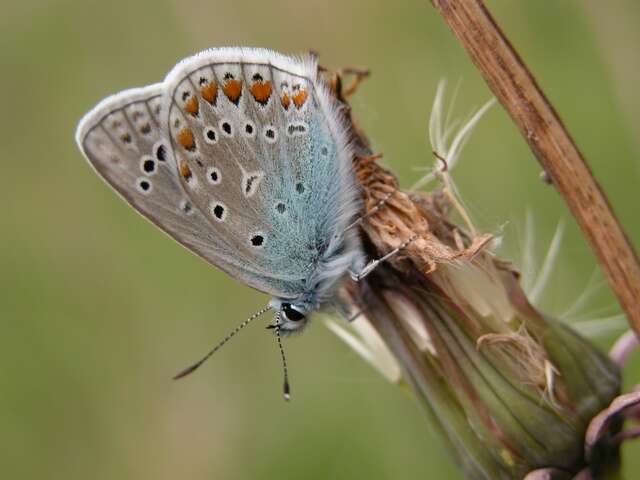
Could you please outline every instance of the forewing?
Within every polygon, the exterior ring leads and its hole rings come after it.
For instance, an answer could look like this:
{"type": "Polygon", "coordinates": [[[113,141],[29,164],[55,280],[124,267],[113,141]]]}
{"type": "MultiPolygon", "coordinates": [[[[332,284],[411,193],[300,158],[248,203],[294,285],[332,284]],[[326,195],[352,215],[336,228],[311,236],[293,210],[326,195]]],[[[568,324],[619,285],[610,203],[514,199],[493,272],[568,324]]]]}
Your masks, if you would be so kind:
{"type": "Polygon", "coordinates": [[[132,207],[181,244],[201,257],[249,285],[272,294],[283,294],[278,283],[269,281],[261,275],[244,267],[242,260],[235,255],[234,248],[217,235],[211,224],[211,219],[202,213],[185,192],[179,179],[177,166],[166,130],[161,127],[164,88],[162,83],[143,88],[127,90],[104,100],[83,118],[77,130],[76,139],[82,152],[101,177],[119,193],[132,207]]]}
{"type": "Polygon", "coordinates": [[[167,77],[166,122],[182,185],[196,206],[213,221],[216,235],[256,272],[281,284],[294,297],[305,288],[304,283],[316,267],[330,239],[344,228],[356,205],[348,149],[331,100],[316,79],[316,65],[311,58],[296,60],[265,50],[232,48],[211,50],[181,62],[167,77]]]}

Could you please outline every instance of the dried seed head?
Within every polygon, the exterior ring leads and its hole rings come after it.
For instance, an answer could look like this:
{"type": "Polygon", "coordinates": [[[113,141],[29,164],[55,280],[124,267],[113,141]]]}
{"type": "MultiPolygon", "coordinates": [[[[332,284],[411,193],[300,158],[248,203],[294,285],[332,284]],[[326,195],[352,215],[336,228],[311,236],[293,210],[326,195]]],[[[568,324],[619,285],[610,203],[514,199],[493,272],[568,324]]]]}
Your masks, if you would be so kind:
{"type": "MultiPolygon", "coordinates": [[[[345,328],[330,322],[329,327],[394,383],[401,377],[432,414],[469,478],[521,478],[538,467],[553,467],[576,472],[583,460],[583,434],[589,419],[609,403],[620,387],[618,368],[589,343],[558,322],[541,314],[528,301],[513,267],[486,250],[492,235],[478,234],[458,195],[450,175],[465,139],[489,103],[456,133],[442,126],[442,85],[438,94],[431,123],[431,141],[446,165],[446,172],[440,166],[424,179],[440,178],[443,187],[430,193],[401,191],[394,176],[379,165],[360,129],[354,126],[354,166],[361,189],[367,220],[361,224],[364,242],[372,258],[380,257],[415,238],[402,252],[383,263],[360,283],[345,281],[340,293],[341,303],[365,313],[345,328]],[[450,220],[450,211],[457,210],[465,225],[457,226],[450,220]],[[376,207],[386,198],[384,208],[376,207]]],[[[540,291],[547,275],[543,266],[540,283],[534,283],[533,293],[540,291]]]]}

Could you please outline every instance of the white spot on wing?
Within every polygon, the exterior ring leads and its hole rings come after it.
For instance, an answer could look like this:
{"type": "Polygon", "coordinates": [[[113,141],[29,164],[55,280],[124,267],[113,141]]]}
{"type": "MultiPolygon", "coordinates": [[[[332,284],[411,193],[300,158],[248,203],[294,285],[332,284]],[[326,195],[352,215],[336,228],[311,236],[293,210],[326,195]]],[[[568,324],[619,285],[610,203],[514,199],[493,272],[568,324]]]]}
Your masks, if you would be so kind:
{"type": "Polygon", "coordinates": [[[210,167],[207,169],[206,176],[207,180],[210,184],[215,185],[220,184],[221,180],[221,174],[220,170],[214,167],[210,167]]]}
{"type": "Polygon", "coordinates": [[[263,129],[263,137],[267,142],[272,144],[276,143],[276,142],[278,138],[278,132],[276,127],[272,125],[266,125],[263,129]]]}
{"type": "Polygon", "coordinates": [[[234,134],[234,131],[233,126],[230,120],[228,119],[222,118],[219,123],[219,127],[220,131],[225,137],[232,138],[234,134]]]}
{"type": "Polygon", "coordinates": [[[264,176],[264,172],[260,171],[246,172],[243,171],[243,175],[241,187],[243,193],[245,197],[249,198],[253,196],[256,192],[258,188],[260,183],[264,176]]]}
{"type": "Polygon", "coordinates": [[[187,215],[192,215],[194,211],[193,206],[190,201],[186,199],[182,199],[179,206],[180,212],[187,215]]]}
{"type": "Polygon", "coordinates": [[[160,162],[164,162],[169,161],[170,154],[170,150],[163,139],[154,144],[152,148],[153,156],[160,162]]]}
{"type": "Polygon", "coordinates": [[[215,220],[219,222],[223,222],[226,220],[228,213],[226,205],[221,202],[213,200],[210,204],[210,210],[211,214],[215,220]]]}
{"type": "Polygon", "coordinates": [[[304,135],[308,134],[308,125],[304,122],[294,122],[288,124],[286,130],[288,136],[292,137],[304,135]]]}
{"type": "Polygon", "coordinates": [[[203,130],[203,137],[206,143],[207,143],[211,145],[216,144],[218,141],[218,134],[216,130],[213,126],[207,125],[203,130]]]}
{"type": "Polygon", "coordinates": [[[150,194],[153,189],[153,187],[152,182],[148,179],[144,177],[139,177],[138,179],[137,177],[135,184],[136,184],[136,188],[141,194],[146,195],[150,194]]]}
{"type": "Polygon", "coordinates": [[[266,241],[266,237],[264,233],[260,232],[254,232],[256,233],[252,233],[249,237],[249,244],[254,248],[263,248],[266,241]]]}
{"type": "Polygon", "coordinates": [[[158,166],[156,160],[152,157],[148,155],[145,155],[141,157],[139,166],[142,173],[148,176],[155,175],[158,166]]]}
{"type": "Polygon", "coordinates": [[[254,123],[250,121],[247,121],[244,125],[242,129],[242,135],[248,138],[252,138],[255,137],[256,133],[256,127],[254,123]]]}

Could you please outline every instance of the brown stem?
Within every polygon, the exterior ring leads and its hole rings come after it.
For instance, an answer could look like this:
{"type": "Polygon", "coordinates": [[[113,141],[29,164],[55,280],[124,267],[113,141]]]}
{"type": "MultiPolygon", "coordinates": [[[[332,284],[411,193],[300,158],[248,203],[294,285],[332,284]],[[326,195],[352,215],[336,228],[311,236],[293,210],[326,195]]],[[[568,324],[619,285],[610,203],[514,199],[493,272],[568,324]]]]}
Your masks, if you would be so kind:
{"type": "Polygon", "coordinates": [[[595,252],[610,284],[627,316],[629,322],[636,334],[640,333],[640,262],[622,227],[618,221],[607,199],[558,115],[536,82],[532,74],[499,27],[481,0],[431,0],[483,76],[488,85],[520,130],[545,171],[569,207],[595,252]]]}

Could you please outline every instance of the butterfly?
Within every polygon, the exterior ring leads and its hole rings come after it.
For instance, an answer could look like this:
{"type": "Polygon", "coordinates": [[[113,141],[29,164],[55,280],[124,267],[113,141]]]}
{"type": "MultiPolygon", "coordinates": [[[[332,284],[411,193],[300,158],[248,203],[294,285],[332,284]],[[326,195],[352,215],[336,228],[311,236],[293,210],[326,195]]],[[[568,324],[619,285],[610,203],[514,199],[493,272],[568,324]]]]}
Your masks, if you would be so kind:
{"type": "MultiPolygon", "coordinates": [[[[123,91],[101,101],[79,121],[76,136],[78,146],[95,171],[137,211],[189,250],[245,284],[273,297],[267,306],[242,323],[229,337],[267,310],[274,310],[276,336],[302,331],[310,314],[331,302],[344,275],[361,268],[363,255],[358,234],[351,227],[361,208],[352,165],[352,156],[348,141],[348,129],[340,115],[338,104],[318,74],[317,58],[311,54],[293,57],[265,49],[226,47],[206,50],[179,62],[161,83],[123,91]]],[[[183,376],[199,367],[224,341],[199,362],[178,375],[183,376]]]]}

